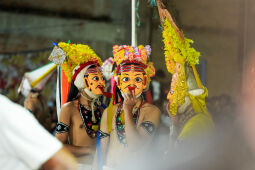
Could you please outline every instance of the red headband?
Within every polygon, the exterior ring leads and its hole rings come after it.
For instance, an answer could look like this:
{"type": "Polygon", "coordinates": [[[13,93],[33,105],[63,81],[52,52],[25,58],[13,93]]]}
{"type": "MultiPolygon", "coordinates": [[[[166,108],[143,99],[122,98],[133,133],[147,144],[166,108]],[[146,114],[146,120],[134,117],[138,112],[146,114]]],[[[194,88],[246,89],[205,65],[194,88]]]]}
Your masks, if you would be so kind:
{"type": "Polygon", "coordinates": [[[77,76],[80,72],[81,70],[87,66],[92,65],[100,66],[98,62],[90,61],[91,62],[87,62],[83,64],[80,64],[80,67],[76,70],[75,71],[74,76],[73,74],[72,79],[74,82],[77,76]]]}
{"type": "Polygon", "coordinates": [[[131,66],[133,63],[134,67],[134,70],[137,72],[146,72],[143,70],[147,68],[147,66],[146,65],[140,62],[136,61],[124,61],[123,63],[118,66],[117,67],[116,73],[118,74],[122,72],[127,72],[131,71],[131,66]],[[125,64],[130,64],[130,66],[128,65],[125,64]],[[137,64],[139,65],[136,65],[137,64]]]}

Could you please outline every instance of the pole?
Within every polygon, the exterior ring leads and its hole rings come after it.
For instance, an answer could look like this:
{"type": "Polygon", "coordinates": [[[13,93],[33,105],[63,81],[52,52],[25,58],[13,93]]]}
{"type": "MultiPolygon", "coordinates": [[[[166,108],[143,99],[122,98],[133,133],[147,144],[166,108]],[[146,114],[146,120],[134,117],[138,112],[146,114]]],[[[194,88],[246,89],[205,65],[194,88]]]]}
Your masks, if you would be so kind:
{"type": "Polygon", "coordinates": [[[132,0],[131,5],[131,15],[132,13],[131,18],[131,45],[133,46],[137,46],[137,37],[136,22],[136,0],[132,0]]]}

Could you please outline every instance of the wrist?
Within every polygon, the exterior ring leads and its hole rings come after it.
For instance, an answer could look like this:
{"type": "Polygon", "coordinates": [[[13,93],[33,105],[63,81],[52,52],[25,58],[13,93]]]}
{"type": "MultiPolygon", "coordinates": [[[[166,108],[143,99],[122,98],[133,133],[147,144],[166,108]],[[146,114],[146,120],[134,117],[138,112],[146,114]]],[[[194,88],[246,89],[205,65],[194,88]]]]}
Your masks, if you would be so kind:
{"type": "Polygon", "coordinates": [[[126,112],[132,112],[132,108],[127,106],[125,108],[123,105],[123,110],[126,112]]]}

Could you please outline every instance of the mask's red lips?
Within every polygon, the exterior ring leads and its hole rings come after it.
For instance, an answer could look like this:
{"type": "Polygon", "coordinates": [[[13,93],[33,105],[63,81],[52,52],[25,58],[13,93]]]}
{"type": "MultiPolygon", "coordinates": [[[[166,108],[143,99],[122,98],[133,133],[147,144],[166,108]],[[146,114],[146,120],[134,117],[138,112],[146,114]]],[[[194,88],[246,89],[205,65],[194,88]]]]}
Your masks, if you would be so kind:
{"type": "Polygon", "coordinates": [[[112,97],[112,94],[107,92],[104,92],[104,87],[102,86],[98,86],[98,87],[102,92],[105,97],[110,98],[112,97]]]}
{"type": "Polygon", "coordinates": [[[128,86],[129,91],[132,93],[132,91],[134,91],[136,87],[134,86],[128,86]]]}

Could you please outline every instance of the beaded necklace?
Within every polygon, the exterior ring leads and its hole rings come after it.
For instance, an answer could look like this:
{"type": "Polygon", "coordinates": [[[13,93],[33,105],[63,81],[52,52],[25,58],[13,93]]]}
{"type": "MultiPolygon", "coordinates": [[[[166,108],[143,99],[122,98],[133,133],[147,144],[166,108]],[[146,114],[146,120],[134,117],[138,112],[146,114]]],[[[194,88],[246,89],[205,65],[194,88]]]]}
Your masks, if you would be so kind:
{"type": "Polygon", "coordinates": [[[99,107],[94,111],[95,121],[92,121],[92,111],[90,110],[80,103],[80,98],[78,98],[78,109],[80,113],[81,117],[87,133],[91,138],[96,138],[99,124],[100,123],[100,119],[102,115],[100,110],[99,107]]]}
{"type": "MultiPolygon", "coordinates": [[[[126,139],[125,128],[124,129],[125,124],[124,123],[126,122],[122,122],[121,115],[121,114],[125,114],[124,113],[122,110],[123,103],[120,103],[118,106],[117,111],[115,117],[115,126],[117,137],[120,143],[126,147],[127,147],[127,143],[126,139]]],[[[144,104],[142,99],[141,103],[133,115],[133,119],[136,125],[137,125],[138,119],[139,119],[140,111],[141,106],[144,104]]]]}

